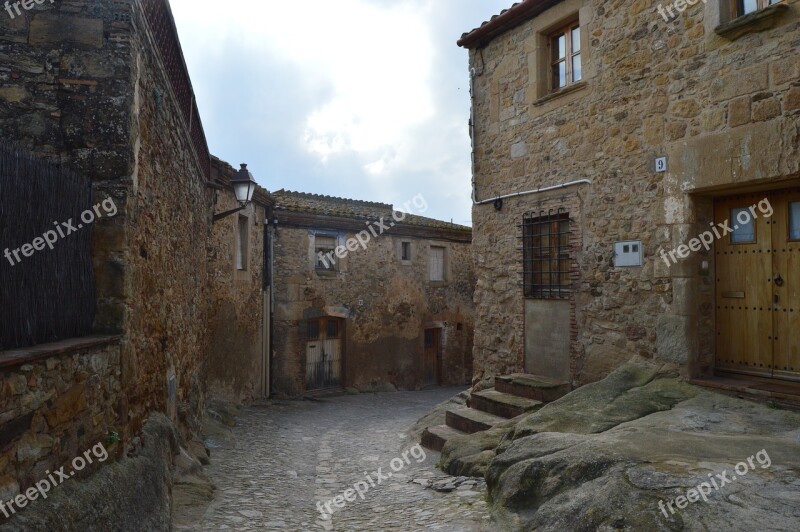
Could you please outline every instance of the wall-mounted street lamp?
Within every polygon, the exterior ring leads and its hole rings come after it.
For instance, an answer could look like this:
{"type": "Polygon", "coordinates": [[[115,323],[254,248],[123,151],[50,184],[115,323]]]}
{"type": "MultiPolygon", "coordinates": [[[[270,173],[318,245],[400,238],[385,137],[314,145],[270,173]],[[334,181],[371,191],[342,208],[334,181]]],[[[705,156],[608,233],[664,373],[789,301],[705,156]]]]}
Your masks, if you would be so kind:
{"type": "Polygon", "coordinates": [[[247,168],[247,164],[242,163],[240,169],[231,179],[231,183],[233,187],[235,196],[240,206],[240,207],[214,215],[213,218],[214,223],[228,216],[245,209],[252,201],[256,185],[257,184],[252,174],[247,168]]]}

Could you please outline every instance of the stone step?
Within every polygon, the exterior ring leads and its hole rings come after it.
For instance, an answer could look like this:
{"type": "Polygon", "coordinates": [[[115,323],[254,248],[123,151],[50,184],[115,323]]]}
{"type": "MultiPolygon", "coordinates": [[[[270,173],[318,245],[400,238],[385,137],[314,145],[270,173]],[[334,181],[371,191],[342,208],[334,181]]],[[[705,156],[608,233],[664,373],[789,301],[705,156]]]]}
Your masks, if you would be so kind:
{"type": "Polygon", "coordinates": [[[501,392],[494,389],[490,389],[479,392],[472,393],[469,404],[471,408],[509,419],[519,416],[526,413],[536,411],[544,405],[543,402],[501,392]]]}
{"type": "Polygon", "coordinates": [[[446,411],[446,423],[447,425],[460,431],[469,434],[489,429],[507,419],[495,415],[470,408],[463,408],[459,409],[446,411]]]}
{"type": "Polygon", "coordinates": [[[511,374],[513,375],[499,376],[495,376],[495,389],[500,392],[547,403],[554,401],[565,395],[571,391],[571,385],[567,382],[546,378],[528,374],[511,374]]]}
{"type": "Polygon", "coordinates": [[[458,435],[462,435],[466,434],[447,425],[439,425],[426,428],[421,437],[421,445],[431,450],[441,452],[442,449],[447,441],[454,436],[458,435]]]}

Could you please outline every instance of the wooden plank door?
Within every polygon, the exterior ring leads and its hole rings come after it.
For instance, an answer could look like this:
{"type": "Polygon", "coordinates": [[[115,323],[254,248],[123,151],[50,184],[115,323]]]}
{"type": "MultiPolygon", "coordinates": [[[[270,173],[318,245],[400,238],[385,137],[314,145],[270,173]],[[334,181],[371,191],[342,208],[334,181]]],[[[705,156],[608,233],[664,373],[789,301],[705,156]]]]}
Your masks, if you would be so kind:
{"type": "Polygon", "coordinates": [[[323,344],[323,351],[328,365],[327,369],[325,387],[337,387],[342,385],[342,348],[343,326],[343,320],[336,318],[329,318],[326,320],[325,333],[325,338],[323,344]]]}
{"type": "Polygon", "coordinates": [[[306,390],[315,390],[339,387],[342,383],[344,320],[337,318],[319,318],[308,321],[308,326],[306,350],[306,390]]]}
{"type": "Polygon", "coordinates": [[[800,381],[800,190],[796,189],[774,193],[772,203],[775,211],[772,220],[773,264],[773,279],[774,359],[774,377],[800,381]]]}
{"type": "Polygon", "coordinates": [[[715,294],[716,304],[716,369],[772,377],[773,358],[772,279],[772,244],[771,225],[756,207],[754,212],[752,208],[765,198],[764,193],[717,199],[715,203],[715,227],[721,236],[715,244],[716,272],[715,294]],[[733,232],[728,235],[723,227],[729,227],[733,232]],[[741,222],[749,218],[749,223],[741,222]]]}
{"type": "Polygon", "coordinates": [[[440,349],[441,329],[425,329],[425,344],[423,360],[423,383],[426,385],[435,385],[439,384],[439,367],[440,349]]]}

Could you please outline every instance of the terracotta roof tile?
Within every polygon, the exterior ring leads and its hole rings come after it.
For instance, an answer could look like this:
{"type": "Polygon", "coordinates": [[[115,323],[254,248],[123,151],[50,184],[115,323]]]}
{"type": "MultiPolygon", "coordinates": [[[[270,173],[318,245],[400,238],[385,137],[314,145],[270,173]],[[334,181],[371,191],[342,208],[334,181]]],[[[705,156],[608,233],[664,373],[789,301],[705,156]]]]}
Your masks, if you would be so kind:
{"type": "Polygon", "coordinates": [[[510,8],[504,9],[498,14],[494,15],[488,20],[482,22],[479,26],[468,31],[463,33],[461,37],[462,39],[466,37],[470,34],[479,29],[485,26],[510,10],[521,4],[523,2],[515,2],[510,8]]]}
{"type": "MultiPolygon", "coordinates": [[[[281,190],[271,193],[276,200],[275,210],[282,211],[312,214],[345,218],[353,218],[367,220],[375,220],[391,216],[394,210],[393,205],[377,202],[373,202],[300,192],[281,190]]],[[[408,213],[403,220],[403,224],[441,229],[447,229],[468,232],[473,230],[469,227],[416,215],[408,213]]]]}
{"type": "Polygon", "coordinates": [[[523,0],[514,4],[509,8],[502,11],[472,30],[463,34],[457,44],[466,48],[472,48],[484,46],[494,38],[536,16],[564,0],[523,0]]]}

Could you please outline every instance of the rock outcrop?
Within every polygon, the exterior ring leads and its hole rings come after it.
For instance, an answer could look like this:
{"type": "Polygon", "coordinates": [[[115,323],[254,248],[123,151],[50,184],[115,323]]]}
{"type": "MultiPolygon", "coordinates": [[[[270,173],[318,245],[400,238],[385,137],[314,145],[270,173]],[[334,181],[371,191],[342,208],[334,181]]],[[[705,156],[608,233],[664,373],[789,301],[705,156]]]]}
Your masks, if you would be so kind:
{"type": "Polygon", "coordinates": [[[606,379],[579,389],[533,413],[511,427],[504,427],[447,442],[440,464],[449,474],[484,474],[497,526],[505,530],[702,530],[796,530],[800,515],[800,414],[733,398],[683,383],[670,370],[636,359],[614,372],[606,379]]]}

